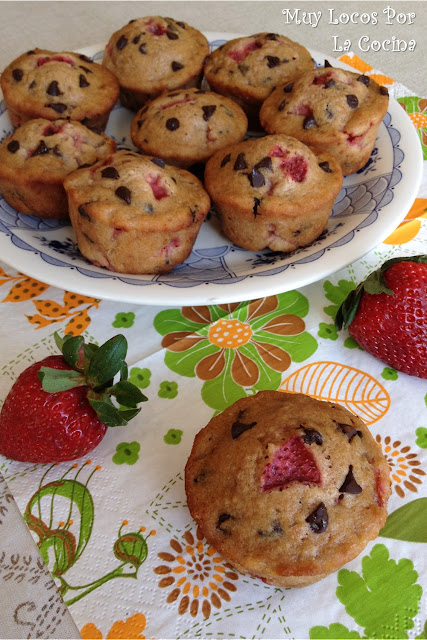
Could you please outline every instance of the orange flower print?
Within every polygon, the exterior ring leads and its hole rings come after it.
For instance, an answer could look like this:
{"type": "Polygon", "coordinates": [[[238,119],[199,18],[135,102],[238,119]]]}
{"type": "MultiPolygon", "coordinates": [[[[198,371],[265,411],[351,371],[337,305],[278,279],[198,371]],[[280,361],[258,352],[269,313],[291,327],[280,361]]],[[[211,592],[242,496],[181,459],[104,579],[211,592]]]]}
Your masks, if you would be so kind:
{"type": "Polygon", "coordinates": [[[230,594],[238,590],[234,583],[238,578],[238,574],[227,564],[223,560],[212,547],[203,541],[203,536],[198,528],[195,537],[188,530],[184,535],[184,544],[175,539],[170,539],[170,551],[158,553],[158,557],[164,562],[155,568],[154,572],[161,577],[158,584],[160,588],[169,590],[166,600],[169,604],[177,603],[179,616],[188,613],[195,618],[200,611],[205,619],[210,617],[213,607],[220,609],[223,603],[231,600],[230,594]]]}
{"type": "Polygon", "coordinates": [[[411,453],[409,445],[403,446],[399,440],[392,442],[390,436],[386,436],[383,443],[380,435],[376,435],[376,440],[381,447],[389,465],[391,470],[392,488],[401,499],[405,496],[405,489],[414,493],[418,492],[418,487],[423,483],[423,477],[427,474],[420,467],[421,463],[417,458],[417,453],[411,453]]]}
{"type": "MultiPolygon", "coordinates": [[[[138,613],[124,620],[116,621],[112,626],[106,637],[107,640],[144,640],[146,636],[142,634],[146,624],[146,618],[142,613],[138,613]]],[[[103,640],[104,637],[101,631],[92,623],[87,623],[81,630],[81,636],[83,640],[103,640]]]]}

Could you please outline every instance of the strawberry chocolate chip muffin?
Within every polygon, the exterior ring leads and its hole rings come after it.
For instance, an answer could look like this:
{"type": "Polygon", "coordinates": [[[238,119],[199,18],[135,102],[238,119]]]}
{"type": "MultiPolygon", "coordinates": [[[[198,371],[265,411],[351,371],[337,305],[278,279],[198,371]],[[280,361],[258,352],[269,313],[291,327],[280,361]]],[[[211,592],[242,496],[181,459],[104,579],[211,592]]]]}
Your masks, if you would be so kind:
{"type": "Polygon", "coordinates": [[[373,149],[380,124],[387,110],[389,99],[387,89],[379,85],[370,77],[342,69],[325,66],[306,72],[292,82],[279,85],[264,102],[260,111],[260,120],[263,127],[268,133],[282,133],[292,136],[316,149],[329,152],[336,157],[342,167],[343,175],[348,175],[361,169],[367,162],[373,149]]]}
{"type": "Polygon", "coordinates": [[[289,252],[313,242],[327,226],[334,202],[341,188],[343,179],[339,164],[330,153],[314,152],[294,138],[283,135],[272,135],[235,144],[218,151],[207,162],[205,172],[205,187],[210,195],[220,218],[224,234],[234,243],[246,249],[257,251],[268,248],[274,251],[289,252]]]}
{"type": "Polygon", "coordinates": [[[389,468],[380,448],[363,422],[341,406],[317,400],[306,395],[263,390],[256,395],[241,399],[214,418],[196,436],[185,470],[185,486],[189,510],[207,540],[236,570],[280,587],[302,587],[322,579],[354,558],[377,536],[387,517],[386,505],[390,494],[389,468]]]}
{"type": "Polygon", "coordinates": [[[232,100],[216,93],[195,88],[186,90],[171,92],[161,96],[141,108],[133,120],[131,128],[131,136],[134,144],[146,154],[161,157],[169,163],[186,168],[196,163],[203,163],[219,149],[230,144],[243,141],[247,130],[247,118],[241,107],[232,100]]]}
{"type": "Polygon", "coordinates": [[[2,73],[0,83],[12,124],[16,127],[28,120],[41,117],[51,120],[60,118],[78,121],[93,129],[104,130],[110,113],[118,98],[119,92],[118,82],[112,73],[83,54],[68,52],[54,52],[36,48],[25,53],[9,64],[2,73]]]}
{"type": "Polygon", "coordinates": [[[94,166],[74,172],[67,177],[64,184],[68,197],[71,222],[75,231],[80,252],[94,264],[120,273],[139,274],[167,273],[176,265],[184,262],[190,253],[200,228],[210,207],[210,199],[199,180],[192,174],[182,169],[166,165],[162,159],[122,150],[94,166]]]}
{"type": "Polygon", "coordinates": [[[0,191],[7,202],[16,210],[22,213],[35,215],[41,218],[68,218],[68,205],[63,183],[66,176],[80,167],[88,166],[111,155],[116,149],[116,143],[104,134],[99,134],[90,130],[79,122],[62,120],[49,120],[40,118],[26,122],[3,140],[0,146],[0,191]]]}
{"type": "Polygon", "coordinates": [[[237,101],[245,110],[249,118],[250,126],[258,126],[258,113],[262,103],[278,84],[291,82],[294,78],[303,72],[314,68],[314,62],[310,53],[306,48],[282,35],[271,33],[259,33],[254,35],[232,39],[215,50],[208,56],[204,66],[205,77],[213,90],[230,97],[237,101]]]}
{"type": "Polygon", "coordinates": [[[168,17],[150,16],[132,20],[122,28],[113,33],[106,47],[103,61],[103,65],[115,74],[120,83],[120,98],[124,106],[136,111],[148,101],[167,91],[184,88],[199,86],[202,78],[203,63],[209,52],[209,44],[203,34],[183,21],[178,21],[168,17]]]}

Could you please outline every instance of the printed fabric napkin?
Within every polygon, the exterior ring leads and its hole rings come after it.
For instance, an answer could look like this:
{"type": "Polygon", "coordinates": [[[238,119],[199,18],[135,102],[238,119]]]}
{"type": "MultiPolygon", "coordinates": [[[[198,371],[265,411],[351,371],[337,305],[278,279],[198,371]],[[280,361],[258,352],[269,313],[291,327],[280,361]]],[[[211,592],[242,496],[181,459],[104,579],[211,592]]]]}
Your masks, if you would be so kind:
{"type": "Polygon", "coordinates": [[[5,265],[0,265],[1,353],[0,396],[3,400],[16,376],[32,362],[56,351],[53,331],[81,334],[100,343],[118,332],[128,339],[130,376],[148,398],[139,415],[125,428],[110,429],[93,454],[70,464],[42,465],[19,463],[0,457],[0,495],[0,577],[2,637],[175,638],[426,638],[427,540],[427,392],[425,380],[399,373],[360,349],[345,331],[336,333],[333,318],[347,291],[390,257],[427,253],[427,101],[387,78],[352,54],[342,60],[386,85],[407,112],[417,130],[424,153],[424,176],[418,196],[402,224],[382,243],[358,261],[319,282],[300,289],[242,303],[179,308],[151,307],[106,301],[70,293],[35,281],[5,265]],[[365,421],[391,465],[392,487],[388,520],[379,537],[342,570],[305,589],[279,589],[235,572],[205,540],[188,513],[182,473],[195,435],[213,416],[239,398],[265,388],[297,391],[341,403],[365,421]],[[225,349],[212,325],[225,321],[229,330],[247,327],[247,345],[231,340],[225,349]],[[271,331],[273,320],[287,318],[290,329],[286,337],[271,331]],[[272,368],[268,350],[282,353],[282,371],[272,368]],[[249,375],[243,376],[243,355],[250,360],[249,375]],[[212,374],[208,355],[217,354],[217,366],[212,374]]]}

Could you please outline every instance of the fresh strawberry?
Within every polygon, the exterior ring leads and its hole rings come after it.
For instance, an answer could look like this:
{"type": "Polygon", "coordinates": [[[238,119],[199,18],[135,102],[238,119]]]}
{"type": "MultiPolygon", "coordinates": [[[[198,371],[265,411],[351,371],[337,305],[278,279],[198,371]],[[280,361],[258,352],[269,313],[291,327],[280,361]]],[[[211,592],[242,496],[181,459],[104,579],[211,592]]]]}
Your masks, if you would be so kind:
{"type": "Polygon", "coordinates": [[[397,258],[386,261],[380,269],[370,274],[367,279],[351,292],[339,309],[335,321],[337,329],[347,326],[350,334],[363,349],[395,369],[414,376],[427,378],[427,255],[397,258]]]}
{"type": "Polygon", "coordinates": [[[60,462],[79,458],[95,448],[102,440],[108,427],[124,425],[140,411],[137,407],[138,403],[147,399],[138,388],[127,380],[128,373],[126,364],[127,342],[123,335],[115,336],[99,347],[92,343],[85,344],[82,337],[60,336],[55,334],[56,342],[63,355],[50,356],[32,365],[20,374],[6,398],[0,414],[0,453],[14,460],[39,463],[60,462]],[[120,372],[120,380],[114,384],[114,377],[120,372]],[[112,403],[111,396],[115,398],[120,407],[112,403]]]}
{"type": "Polygon", "coordinates": [[[292,482],[300,482],[306,484],[319,484],[321,479],[319,470],[316,465],[311,451],[305,445],[301,436],[295,435],[277,450],[273,458],[265,467],[262,476],[262,489],[265,491],[272,489],[280,489],[284,488],[292,482]]]}

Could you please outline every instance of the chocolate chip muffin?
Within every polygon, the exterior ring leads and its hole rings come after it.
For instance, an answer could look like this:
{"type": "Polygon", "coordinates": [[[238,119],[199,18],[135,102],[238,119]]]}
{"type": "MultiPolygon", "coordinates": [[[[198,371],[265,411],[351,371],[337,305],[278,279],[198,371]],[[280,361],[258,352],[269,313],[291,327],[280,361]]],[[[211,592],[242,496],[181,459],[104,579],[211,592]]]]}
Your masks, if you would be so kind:
{"type": "Polygon", "coordinates": [[[81,122],[90,128],[104,130],[110,113],[119,96],[119,85],[114,75],[109,71],[82,54],[67,52],[56,53],[51,51],[36,48],[25,53],[8,65],[1,75],[1,86],[12,124],[16,127],[30,119],[39,118],[54,120],[59,118],[70,119],[81,122]]]}
{"type": "Polygon", "coordinates": [[[71,222],[75,231],[80,252],[94,264],[120,273],[139,274],[166,273],[186,259],[190,253],[202,223],[210,207],[210,199],[199,180],[187,171],[166,165],[163,160],[122,150],[117,152],[106,160],[86,169],[82,169],[69,175],[64,183],[68,198],[71,222]]]}
{"type": "Polygon", "coordinates": [[[271,33],[259,33],[254,35],[232,39],[211,53],[206,60],[204,67],[205,76],[210,86],[213,90],[232,98],[240,104],[248,115],[250,127],[258,127],[258,113],[262,103],[278,84],[290,82],[301,73],[314,68],[314,62],[310,53],[306,48],[282,35],[271,33]]]}
{"type": "Polygon", "coordinates": [[[207,162],[205,172],[205,186],[212,199],[220,219],[224,234],[234,243],[246,249],[257,251],[268,248],[274,251],[289,252],[313,242],[326,227],[335,200],[342,185],[343,178],[339,164],[331,154],[311,151],[306,145],[291,137],[283,135],[275,135],[245,141],[218,151],[207,162]]]}
{"type": "Polygon", "coordinates": [[[52,121],[40,118],[26,122],[3,140],[0,146],[0,191],[7,202],[17,211],[43,218],[68,218],[68,207],[67,198],[63,185],[64,178],[70,173],[81,167],[91,165],[115,152],[116,147],[115,142],[103,134],[97,134],[78,122],[59,120],[52,121]]]}
{"type": "Polygon", "coordinates": [[[386,505],[390,494],[389,468],[380,448],[363,422],[341,406],[317,400],[306,395],[263,390],[256,395],[241,399],[213,419],[196,436],[185,470],[185,486],[189,511],[209,543],[240,572],[259,578],[268,584],[284,587],[302,587],[318,581],[356,557],[378,534],[387,517],[386,505]]]}
{"type": "Polygon", "coordinates": [[[168,92],[147,104],[136,114],[131,127],[131,136],[134,144],[146,154],[161,157],[169,163],[185,168],[197,163],[203,163],[217,150],[230,144],[242,141],[247,131],[247,118],[242,109],[232,100],[214,92],[196,89],[168,92]]]}
{"type": "Polygon", "coordinates": [[[120,96],[122,104],[126,107],[136,111],[148,101],[165,92],[176,89],[199,86],[202,78],[203,63],[209,52],[209,45],[204,35],[183,21],[178,21],[168,17],[150,16],[132,20],[124,27],[113,33],[106,47],[103,61],[103,65],[115,74],[120,83],[120,96]]]}
{"type": "Polygon", "coordinates": [[[373,149],[380,124],[387,110],[389,98],[387,89],[379,85],[370,77],[342,69],[325,66],[303,74],[293,82],[279,85],[263,103],[260,113],[261,124],[268,133],[282,133],[292,136],[316,149],[327,151],[336,157],[345,176],[360,170],[367,162],[373,149]]]}

